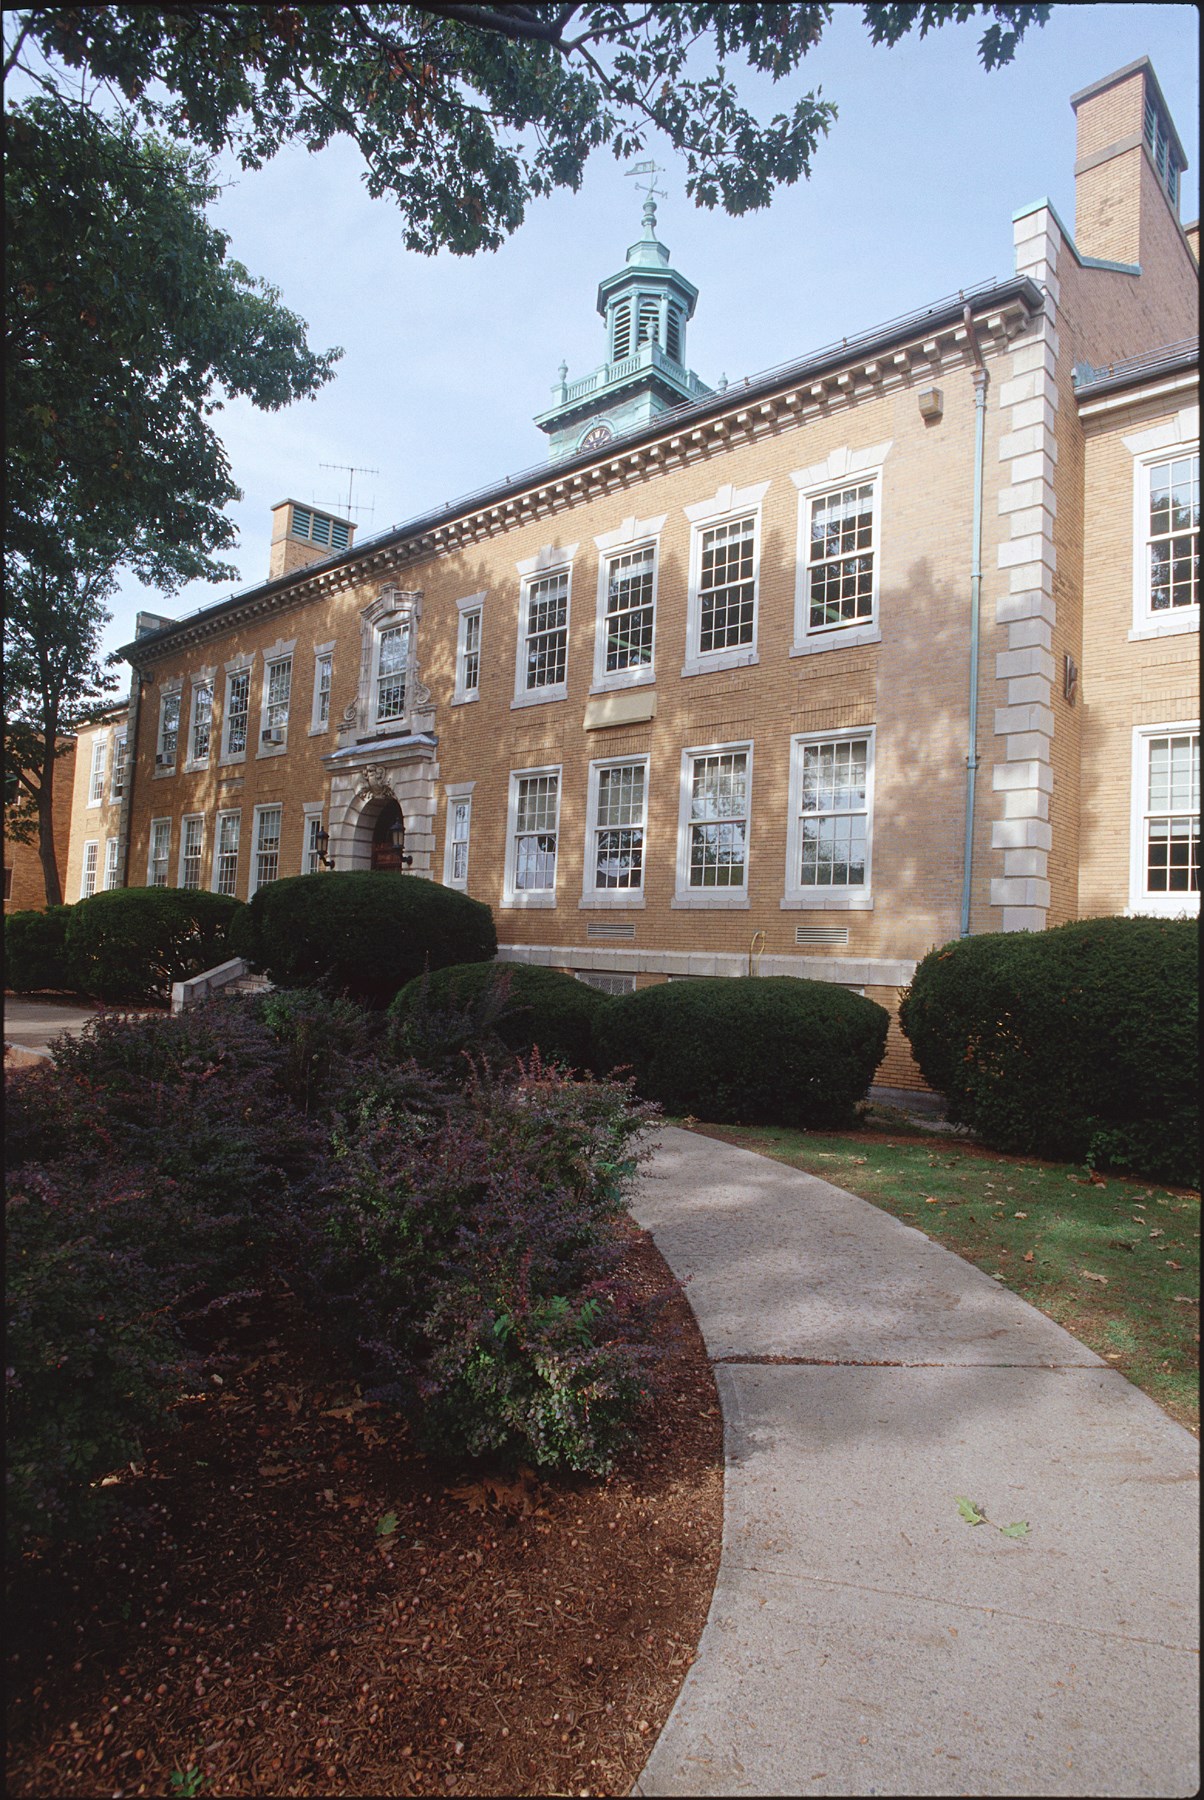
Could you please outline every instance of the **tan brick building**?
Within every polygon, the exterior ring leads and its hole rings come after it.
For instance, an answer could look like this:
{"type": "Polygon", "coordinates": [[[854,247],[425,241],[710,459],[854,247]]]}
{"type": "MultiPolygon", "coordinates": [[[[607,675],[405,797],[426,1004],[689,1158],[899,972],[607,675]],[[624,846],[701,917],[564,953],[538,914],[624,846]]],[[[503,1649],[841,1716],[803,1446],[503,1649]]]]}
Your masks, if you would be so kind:
{"type": "MultiPolygon", "coordinates": [[[[612,989],[698,974],[789,973],[851,985],[892,1007],[926,950],[965,931],[1037,929],[1095,911],[1198,908],[1198,710],[1191,679],[1198,631],[1198,420],[1194,392],[1197,262],[1176,210],[1182,151],[1146,59],[1074,96],[1079,132],[1077,235],[1042,201],[1015,217],[1015,274],[739,386],[711,393],[684,365],[693,288],[670,267],[646,208],[644,235],[600,290],[609,359],[538,420],[553,442],[548,466],[358,545],[352,524],[286,501],[276,507],[270,580],[127,647],[139,678],[130,716],[126,881],[200,883],[247,898],[265,880],[320,868],[321,844],[339,869],[395,866],[388,829],[401,813],[415,872],[466,890],[493,906],[504,956],[566,968],[612,989]]],[[[904,1042],[893,1035],[882,1080],[919,1083],[904,1042]]]]}
{"type": "MultiPolygon", "coordinates": [[[[37,840],[27,843],[11,839],[5,835],[3,867],[4,874],[3,897],[5,914],[23,910],[45,910],[46,904],[45,884],[37,840]]],[[[64,736],[58,740],[61,753],[56,762],[53,810],[53,831],[60,882],[64,881],[69,856],[74,770],[76,747],[74,737],[64,736]]],[[[64,898],[75,898],[64,888],[64,898]]]]}
{"type": "Polygon", "coordinates": [[[106,889],[124,885],[122,846],[122,814],[127,782],[128,756],[128,706],[124,703],[105,710],[94,722],[79,729],[70,798],[70,846],[65,865],[61,870],[65,902],[72,903],[106,889]]]}

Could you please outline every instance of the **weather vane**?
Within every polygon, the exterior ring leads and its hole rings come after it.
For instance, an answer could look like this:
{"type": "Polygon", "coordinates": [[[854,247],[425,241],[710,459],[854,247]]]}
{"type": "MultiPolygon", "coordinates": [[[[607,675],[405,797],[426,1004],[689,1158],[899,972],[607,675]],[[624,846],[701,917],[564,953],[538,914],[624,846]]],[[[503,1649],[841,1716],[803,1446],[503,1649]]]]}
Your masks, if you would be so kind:
{"type": "Polygon", "coordinates": [[[649,159],[636,164],[626,172],[628,177],[644,177],[648,185],[637,179],[637,186],[646,196],[643,212],[643,219],[645,224],[655,236],[656,214],[656,197],[667,197],[666,191],[658,187],[656,180],[658,174],[664,172],[654,161],[649,159]]]}

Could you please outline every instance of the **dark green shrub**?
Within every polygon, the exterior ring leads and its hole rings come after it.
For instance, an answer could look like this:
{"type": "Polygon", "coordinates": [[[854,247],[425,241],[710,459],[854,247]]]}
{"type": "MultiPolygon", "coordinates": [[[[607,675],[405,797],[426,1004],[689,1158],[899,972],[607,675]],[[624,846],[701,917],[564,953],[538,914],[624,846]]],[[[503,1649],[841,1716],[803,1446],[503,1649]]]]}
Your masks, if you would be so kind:
{"type": "Polygon", "coordinates": [[[72,970],[81,991],[107,1003],[132,1004],[169,997],[172,985],[229,959],[228,936],[231,922],[243,903],[203,890],[163,888],[126,888],[99,893],[70,907],[65,940],[72,970]]]}
{"type": "Polygon", "coordinates": [[[75,986],[66,947],[66,932],[70,908],[64,905],[40,910],[19,911],[7,916],[4,921],[5,985],[16,992],[25,993],[43,990],[74,991],[75,986]]]}
{"type": "Polygon", "coordinates": [[[1078,1160],[1141,1172],[1151,1178],[1195,1185],[1198,1180],[1198,928],[1195,921],[1107,918],[1069,923],[1042,933],[990,934],[952,942],[921,961],[899,1016],[925,1079],[948,1098],[950,1116],[1002,1150],[1078,1160]]]}
{"type": "Polygon", "coordinates": [[[451,965],[407,984],[388,1008],[398,1048],[424,1060],[432,1043],[442,1051],[448,1028],[441,1021],[468,1018],[465,1047],[472,1048],[472,1022],[478,1018],[509,1052],[525,1055],[537,1047],[542,1058],[578,1070],[591,1069],[593,1026],[605,997],[572,976],[546,967],[494,962],[451,965]],[[486,1010],[480,1007],[487,997],[497,1002],[486,1010]]]}
{"type": "Polygon", "coordinates": [[[437,970],[449,964],[487,960],[496,955],[496,934],[490,908],[460,892],[417,877],[364,871],[290,877],[258,889],[235,933],[233,950],[264,970],[278,987],[310,986],[323,980],[359,999],[381,1006],[426,968],[437,970]]]}
{"type": "Polygon", "coordinates": [[[739,977],[677,981],[613,998],[599,1011],[595,1035],[597,1068],[631,1067],[638,1093],[673,1113],[692,1115],[712,1122],[773,1123],[800,1127],[847,1122],[868,1088],[885,1049],[888,1015],[882,1007],[835,985],[786,977],[758,978],[739,977]]]}
{"type": "Polygon", "coordinates": [[[272,990],[253,1002],[256,1013],[285,1053],[279,1079],[286,1094],[307,1113],[318,1111],[349,1082],[354,1082],[354,1070],[371,1052],[378,1036],[379,1018],[354,1001],[324,988],[272,990]]]}

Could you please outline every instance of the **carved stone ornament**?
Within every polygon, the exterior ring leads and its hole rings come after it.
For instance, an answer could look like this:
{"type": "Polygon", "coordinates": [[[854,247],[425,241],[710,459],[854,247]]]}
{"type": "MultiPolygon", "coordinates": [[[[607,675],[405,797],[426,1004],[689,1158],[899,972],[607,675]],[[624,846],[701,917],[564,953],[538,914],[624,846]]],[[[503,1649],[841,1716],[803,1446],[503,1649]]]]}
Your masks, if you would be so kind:
{"type": "Polygon", "coordinates": [[[410,689],[412,708],[425,710],[430,707],[431,699],[431,688],[416,678],[412,680],[410,689]]]}
{"type": "Polygon", "coordinates": [[[358,699],[353,699],[346,707],[342,716],[340,730],[348,730],[355,726],[357,717],[358,699]]]}
{"type": "Polygon", "coordinates": [[[396,797],[389,781],[386,767],[378,764],[368,764],[362,772],[356,798],[370,798],[391,799],[396,797]]]}

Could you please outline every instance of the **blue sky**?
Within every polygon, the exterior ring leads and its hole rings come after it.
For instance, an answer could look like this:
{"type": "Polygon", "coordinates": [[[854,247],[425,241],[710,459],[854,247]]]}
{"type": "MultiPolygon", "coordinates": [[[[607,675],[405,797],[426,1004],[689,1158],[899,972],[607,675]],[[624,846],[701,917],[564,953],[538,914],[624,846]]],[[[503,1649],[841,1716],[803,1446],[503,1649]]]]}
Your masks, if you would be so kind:
{"type": "MultiPolygon", "coordinates": [[[[1012,273],[1011,214],[1044,195],[1073,226],[1074,119],[1069,94],[1146,53],[1150,56],[1191,165],[1183,180],[1181,218],[1198,217],[1198,14],[1192,5],[1062,5],[1022,42],[1013,65],[986,75],[975,57],[981,25],[948,28],[889,50],[869,45],[857,6],[837,6],[835,22],[784,96],[817,88],[839,106],[839,120],[816,154],[811,180],[781,194],[769,210],[740,219],[699,211],[684,197],[684,173],[664,147],[648,149],[665,166],[658,230],[676,265],[701,290],[685,358],[709,384],[770,368],[984,280],[1012,273]]],[[[215,419],[245,499],[237,505],[239,588],[267,578],[271,505],[287,496],[343,508],[348,479],[319,465],[356,464],[380,471],[354,478],[361,538],[545,459],[545,440],[530,420],[547,406],[562,357],[574,379],[604,360],[603,326],[594,309],[597,281],[618,267],[640,228],[641,197],[609,154],[595,157],[581,191],[534,204],[522,229],[498,252],[468,259],[407,253],[392,202],[367,198],[354,150],[339,143],[316,156],[289,150],[259,173],[222,172],[228,184],[213,211],[239,261],[280,288],[285,302],[307,321],[314,347],[344,346],[335,378],[317,399],[271,415],[234,402],[215,419]]],[[[170,599],[125,581],[104,648],[130,641],[138,607],[178,616],[223,598],[231,589],[195,583],[170,599]]]]}

